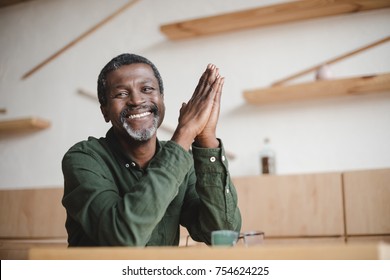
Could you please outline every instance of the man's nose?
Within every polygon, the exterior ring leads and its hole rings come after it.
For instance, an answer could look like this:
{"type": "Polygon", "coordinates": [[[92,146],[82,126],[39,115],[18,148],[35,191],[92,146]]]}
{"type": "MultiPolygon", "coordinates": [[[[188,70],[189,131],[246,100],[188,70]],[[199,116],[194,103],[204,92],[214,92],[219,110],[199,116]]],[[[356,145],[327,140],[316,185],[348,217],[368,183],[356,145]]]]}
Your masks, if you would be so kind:
{"type": "Polygon", "coordinates": [[[127,100],[127,104],[130,105],[138,105],[143,103],[144,101],[144,99],[142,93],[138,91],[132,91],[129,95],[128,99],[127,100]]]}

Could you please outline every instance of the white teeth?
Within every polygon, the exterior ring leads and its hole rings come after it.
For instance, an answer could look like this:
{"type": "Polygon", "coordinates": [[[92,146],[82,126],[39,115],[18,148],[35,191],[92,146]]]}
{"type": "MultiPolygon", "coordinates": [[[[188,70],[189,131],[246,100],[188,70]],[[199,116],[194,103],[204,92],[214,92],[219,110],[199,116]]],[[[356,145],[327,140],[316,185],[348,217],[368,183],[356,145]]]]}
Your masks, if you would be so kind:
{"type": "Polygon", "coordinates": [[[151,114],[151,112],[143,112],[145,113],[130,115],[127,117],[130,119],[137,119],[147,116],[151,114]]]}

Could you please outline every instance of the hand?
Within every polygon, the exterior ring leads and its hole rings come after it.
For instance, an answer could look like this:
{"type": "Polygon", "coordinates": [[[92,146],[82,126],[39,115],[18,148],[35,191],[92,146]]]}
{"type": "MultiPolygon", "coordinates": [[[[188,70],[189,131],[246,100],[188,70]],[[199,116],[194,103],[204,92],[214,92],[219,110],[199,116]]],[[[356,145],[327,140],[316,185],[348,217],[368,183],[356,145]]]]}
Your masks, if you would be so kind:
{"type": "Polygon", "coordinates": [[[179,123],[172,138],[172,140],[176,142],[184,148],[188,150],[195,138],[199,135],[199,145],[206,147],[211,144],[211,140],[214,136],[214,140],[218,142],[215,137],[215,129],[219,114],[220,98],[223,82],[223,78],[219,76],[218,71],[215,65],[209,64],[201,77],[192,97],[187,103],[183,103],[182,107],[180,110],[179,123]]]}
{"type": "Polygon", "coordinates": [[[213,106],[207,123],[203,130],[196,136],[195,140],[195,144],[200,147],[212,148],[216,148],[219,146],[219,142],[216,137],[216,130],[219,117],[220,109],[220,105],[222,90],[224,83],[224,78],[220,76],[218,67],[216,70],[216,78],[213,86],[216,92],[215,97],[213,101],[213,106]]]}

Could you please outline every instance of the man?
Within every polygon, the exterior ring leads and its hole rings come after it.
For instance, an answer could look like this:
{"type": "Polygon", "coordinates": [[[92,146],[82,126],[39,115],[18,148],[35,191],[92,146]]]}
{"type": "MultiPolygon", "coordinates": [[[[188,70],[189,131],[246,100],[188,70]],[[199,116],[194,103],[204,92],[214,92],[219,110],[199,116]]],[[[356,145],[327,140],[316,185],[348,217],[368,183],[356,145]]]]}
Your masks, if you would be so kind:
{"type": "Polygon", "coordinates": [[[111,60],[102,70],[98,79],[98,94],[102,113],[106,122],[111,122],[112,126],[104,138],[97,139],[92,137],[73,146],[65,155],[62,162],[65,185],[64,194],[62,202],[67,212],[66,226],[69,246],[158,246],[179,245],[179,225],[185,226],[194,240],[210,244],[211,232],[220,229],[240,230],[241,218],[237,203],[237,194],[229,176],[227,162],[222,144],[216,137],[216,127],[219,115],[221,94],[224,81],[215,65],[210,64],[202,75],[193,95],[187,104],[183,103],[180,113],[178,125],[170,141],[161,142],[157,139],[156,132],[163,120],[165,111],[163,85],[161,77],[155,65],[144,57],[132,54],[122,54],[111,60]]]}

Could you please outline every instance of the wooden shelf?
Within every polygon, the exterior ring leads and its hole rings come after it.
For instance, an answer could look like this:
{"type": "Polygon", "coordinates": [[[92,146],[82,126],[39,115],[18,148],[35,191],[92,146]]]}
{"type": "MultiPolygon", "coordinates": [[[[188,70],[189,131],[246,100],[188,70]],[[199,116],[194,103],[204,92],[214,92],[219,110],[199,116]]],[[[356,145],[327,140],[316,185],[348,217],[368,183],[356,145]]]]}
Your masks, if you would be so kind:
{"type": "Polygon", "coordinates": [[[0,9],[6,7],[13,5],[19,4],[21,3],[31,1],[29,0],[2,0],[4,1],[0,1],[0,9]]]}
{"type": "Polygon", "coordinates": [[[0,121],[0,132],[1,134],[9,132],[26,131],[37,130],[44,129],[50,127],[50,122],[46,120],[40,118],[34,117],[27,117],[29,118],[25,118],[10,120],[4,120],[0,121]]]}
{"type": "Polygon", "coordinates": [[[314,18],[351,13],[390,7],[390,1],[386,0],[337,0],[317,1],[313,0],[311,1],[297,1],[269,6],[250,9],[242,11],[207,17],[190,20],[163,25],[159,28],[169,39],[176,40],[214,34],[231,31],[289,22],[314,18]]]}
{"type": "Polygon", "coordinates": [[[367,93],[373,93],[390,90],[390,73],[389,73],[375,75],[358,77],[341,79],[326,80],[322,80],[308,83],[304,83],[287,86],[277,86],[261,89],[250,90],[244,91],[243,95],[247,102],[253,104],[264,104],[303,100],[350,95],[358,95],[367,93]]]}

